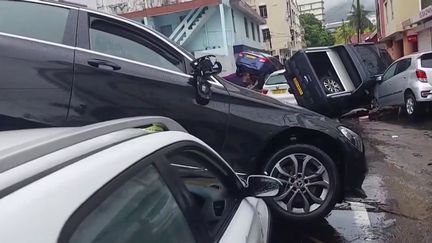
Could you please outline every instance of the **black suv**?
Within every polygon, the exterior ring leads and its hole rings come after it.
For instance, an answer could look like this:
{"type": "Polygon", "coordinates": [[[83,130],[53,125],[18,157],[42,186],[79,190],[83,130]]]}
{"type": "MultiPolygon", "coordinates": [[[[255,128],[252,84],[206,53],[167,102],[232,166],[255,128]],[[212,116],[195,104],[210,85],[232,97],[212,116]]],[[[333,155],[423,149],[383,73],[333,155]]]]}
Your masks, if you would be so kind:
{"type": "Polygon", "coordinates": [[[239,172],[261,172],[281,179],[285,184],[285,192],[277,198],[268,202],[271,207],[289,220],[310,221],[322,218],[348,193],[362,194],[361,186],[366,172],[366,167],[363,144],[359,135],[335,121],[297,106],[286,106],[273,99],[232,84],[207,71],[200,69],[203,65],[187,52],[160,34],[133,21],[83,8],[56,3],[33,1],[0,1],[0,128],[4,130],[52,126],[76,126],[123,117],[160,115],[175,119],[192,134],[202,139],[225,158],[239,172]]]}

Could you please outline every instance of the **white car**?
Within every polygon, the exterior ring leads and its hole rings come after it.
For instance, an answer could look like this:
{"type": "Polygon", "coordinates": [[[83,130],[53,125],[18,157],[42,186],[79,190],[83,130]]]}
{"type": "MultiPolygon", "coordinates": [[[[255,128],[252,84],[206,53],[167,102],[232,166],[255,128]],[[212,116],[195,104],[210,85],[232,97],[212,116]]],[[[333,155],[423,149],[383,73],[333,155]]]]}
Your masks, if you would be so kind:
{"type": "Polygon", "coordinates": [[[372,107],[377,108],[389,106],[403,106],[405,111],[410,117],[414,118],[425,109],[427,104],[432,104],[432,52],[423,52],[405,56],[397,60],[387,68],[383,75],[377,78],[378,83],[375,88],[374,93],[374,98],[372,102],[372,107]]]}
{"type": "Polygon", "coordinates": [[[249,176],[246,180],[240,179],[227,163],[207,145],[195,137],[184,132],[182,127],[170,119],[158,117],[138,117],[110,121],[77,128],[53,128],[0,132],[0,243],[53,243],[57,242],[82,243],[138,242],[142,243],[237,242],[267,242],[269,230],[269,211],[263,200],[257,198],[277,195],[282,184],[276,179],[265,176],[249,176]],[[147,129],[148,124],[157,124],[147,129]]]}
{"type": "Polygon", "coordinates": [[[292,104],[297,105],[297,102],[294,95],[289,92],[289,87],[286,80],[285,75],[284,77],[285,70],[279,70],[275,72],[271,73],[264,83],[262,91],[262,93],[266,95],[276,99],[285,104],[292,104]]]}

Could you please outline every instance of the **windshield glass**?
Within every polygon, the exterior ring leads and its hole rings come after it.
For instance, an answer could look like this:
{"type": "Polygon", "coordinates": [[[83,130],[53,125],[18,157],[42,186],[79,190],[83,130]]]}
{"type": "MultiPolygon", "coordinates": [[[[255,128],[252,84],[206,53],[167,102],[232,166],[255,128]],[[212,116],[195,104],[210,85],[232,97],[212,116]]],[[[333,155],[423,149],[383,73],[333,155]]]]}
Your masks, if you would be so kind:
{"type": "Polygon", "coordinates": [[[287,84],[287,82],[284,75],[282,74],[277,74],[279,75],[271,76],[270,76],[268,80],[267,80],[265,84],[268,85],[286,84],[287,84]]]}

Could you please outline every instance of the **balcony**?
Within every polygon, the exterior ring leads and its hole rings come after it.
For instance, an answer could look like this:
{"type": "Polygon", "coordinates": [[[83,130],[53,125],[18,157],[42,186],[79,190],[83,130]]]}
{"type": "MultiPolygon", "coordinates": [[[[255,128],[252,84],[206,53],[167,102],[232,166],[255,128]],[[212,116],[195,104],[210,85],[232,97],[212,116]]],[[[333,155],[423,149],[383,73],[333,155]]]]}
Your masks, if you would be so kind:
{"type": "Polygon", "coordinates": [[[178,12],[194,9],[206,6],[214,6],[220,4],[222,0],[106,0],[102,1],[98,1],[97,9],[103,11],[110,13],[121,15],[128,18],[135,19],[135,18],[148,17],[162,15],[178,12]]]}

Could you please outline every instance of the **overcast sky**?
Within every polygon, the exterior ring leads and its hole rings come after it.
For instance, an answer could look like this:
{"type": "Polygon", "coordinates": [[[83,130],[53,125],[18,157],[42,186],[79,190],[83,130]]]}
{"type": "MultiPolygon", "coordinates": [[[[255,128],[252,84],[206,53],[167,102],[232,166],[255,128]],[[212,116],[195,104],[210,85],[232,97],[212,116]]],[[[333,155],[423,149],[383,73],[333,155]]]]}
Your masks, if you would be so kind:
{"type": "MultiPolygon", "coordinates": [[[[343,2],[343,3],[350,2],[351,2],[352,4],[353,0],[324,0],[325,8],[328,8],[334,6],[343,2]]],[[[362,5],[369,6],[374,6],[374,0],[360,0],[360,4],[362,5]]],[[[355,0],[354,0],[355,2],[357,1],[355,0]]]]}

